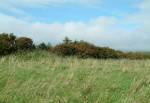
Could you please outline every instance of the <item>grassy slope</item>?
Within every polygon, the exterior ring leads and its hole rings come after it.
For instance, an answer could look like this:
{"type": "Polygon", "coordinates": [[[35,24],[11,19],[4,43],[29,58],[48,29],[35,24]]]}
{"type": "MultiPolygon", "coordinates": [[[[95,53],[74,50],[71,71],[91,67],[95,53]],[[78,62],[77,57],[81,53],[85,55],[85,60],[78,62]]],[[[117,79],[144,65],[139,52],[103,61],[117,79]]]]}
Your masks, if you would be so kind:
{"type": "Polygon", "coordinates": [[[117,60],[106,60],[84,59],[78,59],[74,57],[63,58],[55,55],[49,54],[43,51],[35,52],[27,54],[21,54],[23,55],[18,54],[17,56],[13,55],[1,58],[0,61],[0,103],[150,103],[150,61],[117,60]]]}

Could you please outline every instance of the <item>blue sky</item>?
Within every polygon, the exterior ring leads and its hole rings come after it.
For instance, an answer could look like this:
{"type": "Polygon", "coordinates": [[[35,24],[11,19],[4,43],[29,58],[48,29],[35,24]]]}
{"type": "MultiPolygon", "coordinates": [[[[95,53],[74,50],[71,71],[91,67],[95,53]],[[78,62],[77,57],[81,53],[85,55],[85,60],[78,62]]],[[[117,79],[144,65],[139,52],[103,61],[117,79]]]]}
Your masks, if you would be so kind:
{"type": "MultiPolygon", "coordinates": [[[[92,18],[95,18],[101,16],[114,16],[118,18],[122,17],[123,16],[128,13],[136,12],[138,9],[135,4],[141,1],[139,0],[98,0],[94,2],[94,0],[93,0],[93,4],[83,3],[84,4],[78,3],[73,3],[75,2],[69,3],[70,2],[63,4],[51,4],[43,5],[41,4],[43,7],[39,6],[40,4],[37,4],[36,7],[34,7],[26,5],[19,5],[20,3],[15,2],[15,0],[12,2],[10,2],[10,6],[11,5],[17,8],[18,9],[22,10],[22,12],[24,12],[33,17],[31,21],[49,22],[59,21],[59,22],[78,21],[85,21],[85,22],[92,18]]],[[[24,16],[23,14],[19,13],[12,12],[12,10],[1,8],[0,12],[5,13],[9,15],[14,15],[12,16],[19,17],[24,16]]],[[[8,2],[9,3],[9,1],[6,0],[5,3],[6,6],[8,2]]],[[[40,0],[43,1],[44,3],[44,0],[40,0]]],[[[76,0],[78,1],[80,0],[76,0]]],[[[88,1],[90,0],[86,0],[88,1]]],[[[36,5],[36,2],[35,3],[36,5]]]]}
{"type": "Polygon", "coordinates": [[[51,42],[52,44],[56,44],[60,42],[66,36],[71,37],[69,38],[74,39],[80,40],[82,39],[93,43],[100,46],[108,46],[117,49],[121,50],[125,50],[136,51],[134,50],[143,51],[149,51],[150,49],[149,45],[150,41],[150,29],[149,31],[150,23],[149,19],[150,17],[150,0],[0,0],[0,32],[12,32],[18,36],[27,36],[32,38],[36,43],[43,42],[51,42]]]}

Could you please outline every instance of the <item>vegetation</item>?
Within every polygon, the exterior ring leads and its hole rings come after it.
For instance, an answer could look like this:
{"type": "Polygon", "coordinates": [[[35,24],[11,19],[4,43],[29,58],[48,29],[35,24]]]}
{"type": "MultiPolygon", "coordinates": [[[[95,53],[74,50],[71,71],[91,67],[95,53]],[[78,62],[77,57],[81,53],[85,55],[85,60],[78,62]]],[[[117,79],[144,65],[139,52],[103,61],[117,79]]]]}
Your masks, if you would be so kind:
{"type": "Polygon", "coordinates": [[[37,49],[43,50],[47,50],[50,51],[52,48],[51,44],[39,43],[41,44],[37,45],[37,49]]]}
{"type": "Polygon", "coordinates": [[[56,45],[53,49],[53,52],[59,55],[66,56],[76,56],[82,58],[88,58],[105,59],[149,59],[150,57],[150,55],[143,53],[135,53],[131,52],[127,53],[120,51],[112,49],[108,47],[99,47],[84,41],[73,41],[73,42],[67,38],[65,38],[63,43],[61,44],[56,45]]]}
{"type": "Polygon", "coordinates": [[[6,55],[11,53],[15,51],[16,47],[15,49],[15,43],[16,35],[15,37],[12,33],[10,34],[3,33],[1,34],[0,35],[0,55],[6,55]]]}
{"type": "Polygon", "coordinates": [[[32,39],[25,37],[22,37],[18,38],[15,40],[16,48],[19,50],[29,50],[33,48],[34,47],[32,39]]]}
{"type": "Polygon", "coordinates": [[[42,43],[38,45],[34,45],[34,41],[30,38],[24,37],[17,37],[13,34],[2,33],[0,36],[0,99],[0,103],[150,103],[150,81],[149,76],[150,60],[148,60],[150,57],[149,53],[133,53],[131,52],[127,53],[120,51],[115,50],[107,47],[99,47],[87,42],[83,41],[73,41],[66,37],[63,41],[64,42],[53,47],[48,44],[42,43]]]}
{"type": "Polygon", "coordinates": [[[150,103],[150,77],[149,73],[150,69],[150,60],[111,60],[93,59],[87,58],[89,59],[83,59],[75,57],[69,56],[71,57],[63,57],[50,53],[46,51],[36,50],[37,51],[27,53],[23,52],[10,55],[0,58],[0,103],[150,103]]]}
{"type": "Polygon", "coordinates": [[[59,55],[66,56],[76,56],[80,58],[88,58],[105,59],[149,59],[150,57],[150,55],[147,55],[145,52],[144,54],[140,53],[135,53],[129,52],[131,53],[125,53],[121,51],[115,50],[108,47],[99,47],[87,42],[83,41],[74,41],[70,40],[67,36],[63,41],[64,42],[53,47],[50,45],[43,43],[40,44],[35,46],[32,39],[30,38],[24,37],[20,37],[18,38],[12,34],[3,33],[1,34],[0,35],[0,55],[5,55],[13,53],[20,51],[22,52],[27,51],[35,49],[42,50],[47,50],[47,51],[55,53],[59,55]]]}
{"type": "Polygon", "coordinates": [[[64,44],[60,44],[54,47],[54,52],[61,55],[68,56],[75,55],[82,58],[99,58],[103,59],[112,58],[122,58],[121,55],[123,55],[123,52],[117,51],[114,50],[109,48],[103,47],[97,47],[92,44],[82,41],[75,41],[77,42],[73,42],[68,44],[62,43],[64,44]]]}
{"type": "Polygon", "coordinates": [[[22,51],[29,50],[30,50],[34,48],[33,42],[32,39],[25,37],[16,38],[16,37],[13,33],[7,34],[8,33],[3,33],[1,34],[0,35],[0,55],[7,55],[15,52],[19,50],[24,50],[22,51]]]}

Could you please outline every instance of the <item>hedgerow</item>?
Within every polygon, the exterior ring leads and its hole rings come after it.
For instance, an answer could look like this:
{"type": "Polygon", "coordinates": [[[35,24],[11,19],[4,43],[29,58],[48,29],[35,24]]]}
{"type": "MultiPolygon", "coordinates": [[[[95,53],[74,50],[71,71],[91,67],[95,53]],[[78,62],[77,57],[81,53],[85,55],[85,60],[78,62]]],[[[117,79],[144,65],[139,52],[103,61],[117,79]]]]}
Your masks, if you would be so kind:
{"type": "Polygon", "coordinates": [[[113,49],[111,49],[107,47],[98,47],[94,45],[84,41],[78,41],[80,42],[75,41],[77,42],[73,42],[69,44],[65,44],[63,43],[55,46],[53,50],[53,52],[59,54],[59,55],[68,56],[74,55],[81,58],[99,58],[103,59],[112,58],[116,59],[119,58],[123,58],[124,53],[120,51],[117,51],[113,49]]]}
{"type": "Polygon", "coordinates": [[[38,44],[40,45],[35,46],[32,39],[30,38],[25,37],[21,37],[17,38],[14,34],[10,33],[11,34],[3,33],[1,34],[0,35],[0,55],[6,55],[17,52],[18,51],[20,52],[29,50],[36,49],[46,50],[50,52],[52,52],[59,55],[66,56],[76,56],[80,58],[89,58],[106,59],[142,59],[149,59],[150,57],[150,56],[142,54],[143,53],[135,53],[131,52],[127,53],[120,51],[107,47],[102,47],[96,46],[93,44],[89,43],[85,41],[73,41],[66,37],[63,41],[64,42],[53,47],[44,43],[38,44]]]}

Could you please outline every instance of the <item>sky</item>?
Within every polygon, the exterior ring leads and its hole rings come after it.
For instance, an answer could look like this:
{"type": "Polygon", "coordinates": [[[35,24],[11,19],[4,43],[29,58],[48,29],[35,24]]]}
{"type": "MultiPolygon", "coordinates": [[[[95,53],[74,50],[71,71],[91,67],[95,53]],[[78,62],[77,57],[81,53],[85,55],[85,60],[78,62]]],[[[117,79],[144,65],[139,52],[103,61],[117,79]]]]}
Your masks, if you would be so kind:
{"type": "Polygon", "coordinates": [[[92,43],[99,46],[105,47],[109,47],[120,50],[133,51],[150,51],[150,19],[149,21],[150,15],[150,0],[0,0],[0,33],[13,33],[19,37],[24,36],[29,37],[33,39],[35,43],[45,42],[46,43],[57,44],[61,42],[65,36],[66,36],[73,40],[84,40],[92,43]]]}

